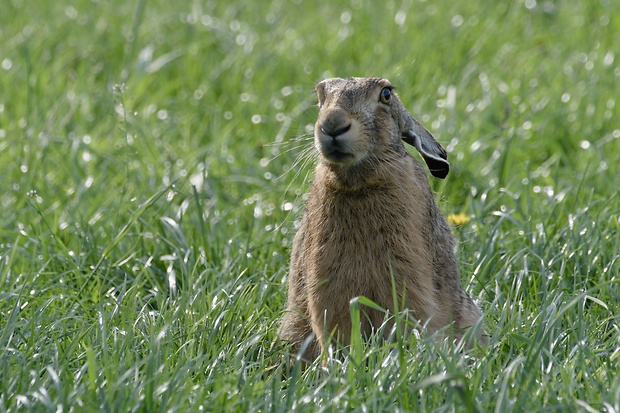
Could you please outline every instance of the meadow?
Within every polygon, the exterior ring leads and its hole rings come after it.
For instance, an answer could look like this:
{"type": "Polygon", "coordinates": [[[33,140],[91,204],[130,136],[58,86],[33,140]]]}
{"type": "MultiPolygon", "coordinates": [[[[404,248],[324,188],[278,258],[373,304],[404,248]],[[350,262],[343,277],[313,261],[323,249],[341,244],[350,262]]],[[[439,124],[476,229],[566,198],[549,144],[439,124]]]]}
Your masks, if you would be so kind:
{"type": "Polygon", "coordinates": [[[0,10],[0,412],[45,411],[165,412],[169,411],[360,412],[494,412],[547,411],[620,412],[620,101],[620,2],[611,0],[528,0],[502,1],[358,0],[322,2],[303,0],[228,1],[2,0],[0,10]],[[442,212],[453,217],[464,285],[482,308],[490,338],[488,346],[464,351],[449,342],[437,343],[422,332],[390,342],[359,343],[353,349],[337,348],[334,359],[302,369],[288,360],[287,350],[273,341],[285,303],[288,254],[313,169],[311,129],[317,112],[314,83],[329,76],[371,76],[390,78],[407,109],[447,148],[452,171],[445,181],[429,178],[442,212]]]}

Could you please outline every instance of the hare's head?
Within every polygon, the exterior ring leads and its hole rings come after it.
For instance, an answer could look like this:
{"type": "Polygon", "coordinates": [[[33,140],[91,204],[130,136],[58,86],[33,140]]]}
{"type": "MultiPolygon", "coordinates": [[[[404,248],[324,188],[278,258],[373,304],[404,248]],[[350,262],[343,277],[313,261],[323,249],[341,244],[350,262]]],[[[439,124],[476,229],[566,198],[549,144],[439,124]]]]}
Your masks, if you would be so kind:
{"type": "Polygon", "coordinates": [[[433,175],[444,179],[449,170],[446,152],[427,130],[422,126],[406,111],[388,80],[379,78],[333,78],[324,80],[315,87],[318,98],[319,113],[315,128],[315,144],[323,160],[328,163],[345,167],[356,165],[368,160],[373,162],[390,159],[396,154],[405,152],[403,140],[416,148],[422,156],[433,175]]]}

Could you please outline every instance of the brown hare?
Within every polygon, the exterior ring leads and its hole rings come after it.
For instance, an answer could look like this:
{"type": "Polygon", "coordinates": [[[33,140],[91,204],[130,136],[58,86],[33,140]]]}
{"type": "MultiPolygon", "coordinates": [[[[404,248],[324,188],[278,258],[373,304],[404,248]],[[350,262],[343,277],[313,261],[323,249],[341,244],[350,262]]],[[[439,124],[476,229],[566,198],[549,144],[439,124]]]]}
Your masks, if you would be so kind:
{"type": "MultiPolygon", "coordinates": [[[[314,130],[314,143],[319,156],[304,215],[292,246],[287,307],[278,335],[284,342],[292,342],[297,352],[305,341],[303,358],[310,362],[323,351],[330,334],[344,345],[349,344],[351,329],[350,300],[363,295],[387,310],[394,311],[393,280],[401,304],[431,333],[441,331],[460,339],[465,328],[476,325],[482,317],[480,311],[460,284],[460,275],[454,251],[456,242],[435,202],[422,165],[407,152],[402,140],[417,148],[434,177],[445,178],[449,171],[446,152],[427,130],[405,110],[388,79],[374,78],[336,78],[323,80],[316,87],[319,111],[314,130]]],[[[378,329],[384,322],[385,313],[363,307],[361,329],[367,335],[378,329]]],[[[484,341],[484,331],[479,327],[478,342],[484,341]]]]}

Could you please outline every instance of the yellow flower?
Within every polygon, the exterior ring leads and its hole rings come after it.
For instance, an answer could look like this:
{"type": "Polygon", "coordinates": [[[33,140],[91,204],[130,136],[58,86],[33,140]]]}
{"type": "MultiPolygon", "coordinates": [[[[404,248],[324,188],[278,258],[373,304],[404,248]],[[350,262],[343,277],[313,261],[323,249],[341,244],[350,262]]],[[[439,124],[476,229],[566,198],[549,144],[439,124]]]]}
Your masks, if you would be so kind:
{"type": "Polygon", "coordinates": [[[459,226],[465,224],[470,221],[470,217],[465,214],[462,211],[461,213],[455,214],[449,214],[447,217],[448,222],[454,225],[459,226]]]}

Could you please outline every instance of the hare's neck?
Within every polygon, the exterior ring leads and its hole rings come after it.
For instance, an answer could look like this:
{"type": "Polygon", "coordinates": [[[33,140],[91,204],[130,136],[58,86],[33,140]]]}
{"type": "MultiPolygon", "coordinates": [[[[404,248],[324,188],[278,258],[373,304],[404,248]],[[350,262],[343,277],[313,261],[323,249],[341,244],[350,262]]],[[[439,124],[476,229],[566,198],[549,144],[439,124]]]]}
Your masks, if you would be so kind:
{"type": "Polygon", "coordinates": [[[375,163],[362,163],[351,166],[341,166],[323,162],[318,164],[317,175],[324,182],[320,183],[333,190],[348,192],[352,192],[374,188],[381,189],[386,189],[399,185],[397,170],[392,171],[394,166],[398,169],[398,165],[393,164],[375,163]]]}

